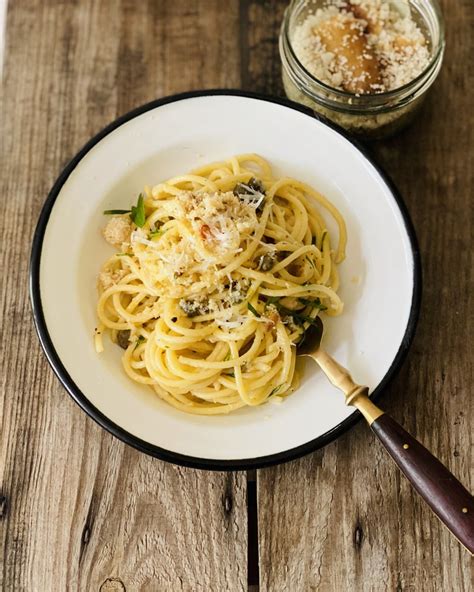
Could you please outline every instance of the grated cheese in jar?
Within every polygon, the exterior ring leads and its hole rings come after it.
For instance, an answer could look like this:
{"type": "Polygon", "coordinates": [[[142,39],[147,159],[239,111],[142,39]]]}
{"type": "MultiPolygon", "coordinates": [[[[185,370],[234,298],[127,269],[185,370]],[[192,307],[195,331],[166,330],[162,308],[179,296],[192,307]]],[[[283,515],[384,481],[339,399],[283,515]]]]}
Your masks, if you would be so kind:
{"type": "Polygon", "coordinates": [[[406,17],[389,0],[353,0],[346,2],[335,0],[328,5],[318,9],[295,28],[293,46],[296,55],[311,74],[333,88],[359,94],[381,93],[396,89],[408,83],[418,76],[429,65],[430,53],[426,38],[409,13],[406,17]]]}

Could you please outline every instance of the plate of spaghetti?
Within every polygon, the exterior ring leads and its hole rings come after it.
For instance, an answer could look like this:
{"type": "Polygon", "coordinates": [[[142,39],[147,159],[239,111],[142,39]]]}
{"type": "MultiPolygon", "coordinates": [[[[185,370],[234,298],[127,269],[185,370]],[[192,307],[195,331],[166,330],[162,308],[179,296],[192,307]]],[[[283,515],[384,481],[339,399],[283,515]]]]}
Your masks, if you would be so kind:
{"type": "Polygon", "coordinates": [[[419,306],[420,280],[418,248],[407,212],[392,183],[364,152],[340,131],[304,108],[285,101],[237,91],[204,91],[165,98],[142,107],[117,120],[91,140],[63,171],[45,203],[33,242],[31,266],[31,295],[37,332],[50,364],[69,393],[94,420],[124,441],[151,455],[179,464],[210,469],[243,469],[286,461],[325,445],[351,426],[357,418],[315,365],[301,363],[296,349],[319,314],[324,318],[327,348],[377,397],[400,366],[414,332],[419,306]]]}

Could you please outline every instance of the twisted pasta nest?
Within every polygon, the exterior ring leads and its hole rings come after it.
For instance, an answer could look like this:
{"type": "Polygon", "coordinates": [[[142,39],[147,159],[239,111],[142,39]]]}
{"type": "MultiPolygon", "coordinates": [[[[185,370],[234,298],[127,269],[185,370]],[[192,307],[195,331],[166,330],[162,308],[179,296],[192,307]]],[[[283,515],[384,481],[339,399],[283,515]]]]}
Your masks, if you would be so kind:
{"type": "Polygon", "coordinates": [[[329,201],[309,186],[290,178],[274,179],[269,163],[257,155],[247,154],[209,165],[145,190],[132,210],[114,216],[104,230],[104,237],[118,249],[105,264],[99,276],[98,325],[95,338],[97,352],[103,351],[102,335],[106,331],[124,350],[123,367],[132,380],[152,387],[161,398],[180,410],[198,414],[223,414],[247,405],[253,406],[288,395],[297,385],[296,346],[321,310],[330,315],[340,314],[343,305],[336,292],[339,284],[336,266],[344,257],[346,235],[344,219],[329,201]],[[338,243],[334,250],[320,209],[333,217],[338,226],[338,243]]]}

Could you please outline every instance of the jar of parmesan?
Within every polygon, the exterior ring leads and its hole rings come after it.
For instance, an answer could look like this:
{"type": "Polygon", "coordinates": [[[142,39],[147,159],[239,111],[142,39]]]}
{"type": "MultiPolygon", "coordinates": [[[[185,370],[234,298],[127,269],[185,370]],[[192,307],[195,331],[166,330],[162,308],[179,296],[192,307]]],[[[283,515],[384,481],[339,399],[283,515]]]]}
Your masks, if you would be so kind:
{"type": "Polygon", "coordinates": [[[356,135],[375,139],[389,136],[399,130],[411,121],[440,71],[445,45],[443,20],[437,0],[292,0],[285,13],[279,40],[284,88],[288,98],[307,106],[356,135]]]}

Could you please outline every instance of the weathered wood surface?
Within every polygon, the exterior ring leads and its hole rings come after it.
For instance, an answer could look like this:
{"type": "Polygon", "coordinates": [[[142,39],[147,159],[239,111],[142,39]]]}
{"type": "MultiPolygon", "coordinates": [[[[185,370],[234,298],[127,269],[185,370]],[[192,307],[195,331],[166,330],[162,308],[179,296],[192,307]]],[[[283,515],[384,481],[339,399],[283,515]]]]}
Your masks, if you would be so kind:
{"type": "MultiPolygon", "coordinates": [[[[33,332],[27,294],[27,264],[33,227],[45,196],[62,166],[91,135],[120,113],[163,94],[198,88],[235,87],[282,95],[276,39],[286,1],[148,0],[9,0],[1,113],[1,269],[5,270],[0,288],[2,317],[0,436],[0,589],[8,591],[112,591],[245,590],[247,586],[247,531],[246,480],[243,474],[212,474],[174,467],[138,454],[101,430],[69,399],[47,366],[33,332]]],[[[473,331],[469,289],[472,284],[472,145],[474,124],[471,105],[473,8],[471,0],[444,1],[449,43],[443,72],[421,116],[410,130],[374,148],[405,196],[419,236],[424,268],[424,294],[421,320],[410,357],[382,401],[388,411],[441,458],[464,483],[469,484],[472,365],[467,345],[473,331]]],[[[469,555],[453,540],[411,490],[362,423],[334,444],[297,462],[258,472],[260,589],[273,592],[328,591],[470,591],[469,555]]]]}
{"type": "Polygon", "coordinates": [[[219,11],[219,2],[173,2],[12,0],[8,8],[6,57],[2,100],[1,245],[2,378],[0,481],[0,589],[10,592],[61,592],[66,590],[92,592],[247,590],[246,474],[215,474],[183,469],[151,459],[124,445],[95,425],[69,398],[48,367],[33,330],[27,291],[27,267],[32,234],[41,205],[60,169],[92,134],[123,112],[163,94],[192,88],[239,84],[238,10],[219,11]]]}
{"type": "MultiPolygon", "coordinates": [[[[448,44],[444,67],[422,114],[412,127],[394,139],[376,144],[375,152],[404,195],[420,240],[424,277],[423,303],[418,331],[407,362],[380,404],[447,464],[454,474],[472,489],[472,360],[473,310],[472,306],[473,266],[472,219],[474,121],[471,96],[474,10],[471,0],[453,2],[443,1],[448,44]]],[[[258,485],[261,591],[300,590],[372,592],[435,592],[472,590],[471,556],[454,540],[411,489],[365,424],[361,424],[324,450],[293,463],[259,472],[258,485]]],[[[248,9],[253,47],[247,83],[261,90],[281,92],[279,74],[273,67],[278,58],[274,34],[281,12],[277,8],[269,28],[266,21],[272,12],[254,1],[248,9]]]]}

